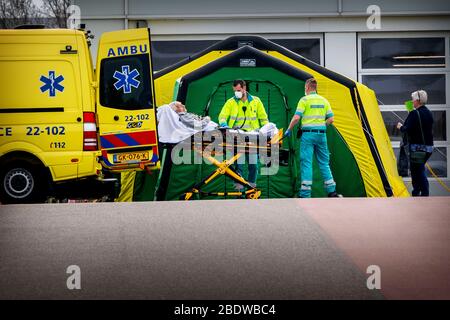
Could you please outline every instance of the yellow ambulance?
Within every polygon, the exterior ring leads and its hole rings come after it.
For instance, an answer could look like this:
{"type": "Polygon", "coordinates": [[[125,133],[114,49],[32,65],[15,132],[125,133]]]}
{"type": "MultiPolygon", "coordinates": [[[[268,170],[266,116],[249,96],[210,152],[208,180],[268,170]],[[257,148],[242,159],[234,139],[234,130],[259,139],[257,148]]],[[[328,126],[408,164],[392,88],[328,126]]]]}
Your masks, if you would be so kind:
{"type": "Polygon", "coordinates": [[[116,31],[104,33],[100,38],[95,73],[86,37],[83,31],[64,29],[42,29],[0,30],[0,202],[5,203],[42,202],[60,183],[78,181],[99,181],[105,172],[119,172],[125,170],[151,170],[159,167],[154,92],[149,30],[145,28],[116,31]]]}

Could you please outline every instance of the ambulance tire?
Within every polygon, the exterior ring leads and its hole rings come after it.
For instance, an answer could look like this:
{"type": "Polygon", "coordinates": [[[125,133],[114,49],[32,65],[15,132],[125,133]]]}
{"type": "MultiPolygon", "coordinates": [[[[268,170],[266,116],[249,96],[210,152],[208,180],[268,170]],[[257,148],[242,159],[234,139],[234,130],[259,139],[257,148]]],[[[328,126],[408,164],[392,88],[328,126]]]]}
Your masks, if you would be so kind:
{"type": "Polygon", "coordinates": [[[45,201],[48,184],[45,168],[30,161],[24,160],[14,160],[4,164],[0,170],[0,202],[6,204],[29,203],[41,203],[45,201]]]}

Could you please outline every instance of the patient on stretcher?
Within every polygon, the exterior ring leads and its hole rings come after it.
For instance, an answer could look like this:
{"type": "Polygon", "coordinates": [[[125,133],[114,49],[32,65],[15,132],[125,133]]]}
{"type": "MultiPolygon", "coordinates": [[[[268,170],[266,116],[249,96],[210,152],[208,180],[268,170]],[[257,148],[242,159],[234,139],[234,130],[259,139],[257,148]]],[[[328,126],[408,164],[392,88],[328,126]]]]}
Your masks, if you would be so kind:
{"type": "Polygon", "coordinates": [[[191,122],[192,117],[189,115],[184,115],[180,117],[179,113],[173,109],[174,103],[163,105],[157,108],[158,132],[158,141],[164,143],[178,143],[200,131],[210,131],[215,130],[219,125],[213,121],[201,118],[199,122],[192,121],[194,125],[192,126],[186,124],[191,122]],[[182,118],[185,120],[183,123],[182,118]]]}
{"type": "MultiPolygon", "coordinates": [[[[186,107],[180,102],[175,101],[168,104],[158,107],[157,111],[158,129],[158,138],[161,143],[178,143],[188,138],[201,131],[212,131],[218,129],[218,124],[210,119],[208,116],[203,117],[192,113],[188,113],[186,107]]],[[[259,135],[266,135],[271,138],[278,133],[278,129],[274,123],[269,123],[260,128],[259,132],[246,132],[242,131],[242,135],[250,135],[254,134],[259,135]]],[[[229,133],[237,132],[241,133],[241,131],[229,129],[229,133]]]]}
{"type": "Polygon", "coordinates": [[[179,120],[187,127],[193,129],[200,129],[202,130],[206,128],[208,124],[211,120],[209,116],[207,116],[203,117],[192,113],[188,113],[186,107],[182,103],[178,101],[174,101],[169,104],[169,105],[179,116],[179,120]]]}

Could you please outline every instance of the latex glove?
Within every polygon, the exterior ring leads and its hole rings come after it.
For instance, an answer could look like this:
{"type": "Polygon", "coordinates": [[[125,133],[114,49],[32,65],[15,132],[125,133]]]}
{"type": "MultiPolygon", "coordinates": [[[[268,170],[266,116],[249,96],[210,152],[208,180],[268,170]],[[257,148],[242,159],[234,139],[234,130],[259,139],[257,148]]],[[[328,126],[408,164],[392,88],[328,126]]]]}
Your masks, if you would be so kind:
{"type": "Polygon", "coordinates": [[[290,137],[291,134],[291,130],[287,129],[284,134],[284,137],[290,137]]]}
{"type": "Polygon", "coordinates": [[[402,126],[403,126],[402,123],[398,122],[396,127],[397,127],[398,130],[399,128],[399,131],[402,126]]]}
{"type": "Polygon", "coordinates": [[[220,127],[223,128],[227,128],[228,127],[227,123],[220,123],[220,127]]]}

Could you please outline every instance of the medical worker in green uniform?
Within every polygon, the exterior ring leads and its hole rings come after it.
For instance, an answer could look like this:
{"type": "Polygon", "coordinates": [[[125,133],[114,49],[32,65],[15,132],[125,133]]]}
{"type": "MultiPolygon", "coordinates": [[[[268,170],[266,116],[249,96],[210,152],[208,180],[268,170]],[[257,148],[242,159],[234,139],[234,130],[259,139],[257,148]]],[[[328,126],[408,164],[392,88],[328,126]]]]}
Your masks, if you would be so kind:
{"type": "Polygon", "coordinates": [[[296,111],[284,136],[289,136],[294,126],[301,120],[301,126],[302,134],[300,144],[300,161],[301,187],[299,197],[304,198],[310,198],[311,194],[313,174],[313,156],[315,155],[324,182],[325,188],[329,197],[341,197],[336,192],[336,185],[329,164],[329,154],[326,133],[327,126],[334,122],[334,118],[330,104],[327,99],[317,94],[317,81],[313,77],[305,82],[305,96],[299,100],[296,111]]]}

